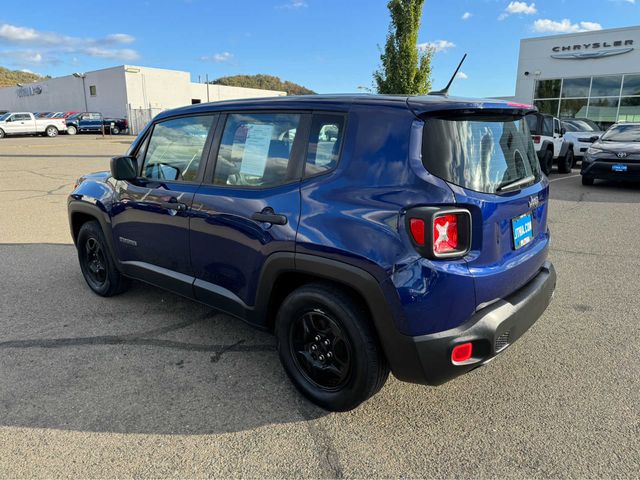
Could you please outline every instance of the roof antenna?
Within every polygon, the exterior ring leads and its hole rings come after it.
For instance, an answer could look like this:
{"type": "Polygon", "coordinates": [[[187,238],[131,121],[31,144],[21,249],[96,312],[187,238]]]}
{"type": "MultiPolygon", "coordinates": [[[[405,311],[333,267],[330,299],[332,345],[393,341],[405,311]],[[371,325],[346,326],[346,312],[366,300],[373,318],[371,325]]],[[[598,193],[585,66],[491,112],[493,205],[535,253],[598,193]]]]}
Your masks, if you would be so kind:
{"type": "Polygon", "coordinates": [[[467,56],[466,52],[460,62],[458,66],[452,76],[445,88],[441,90],[429,92],[428,95],[448,96],[448,92],[450,87],[467,56]]]}

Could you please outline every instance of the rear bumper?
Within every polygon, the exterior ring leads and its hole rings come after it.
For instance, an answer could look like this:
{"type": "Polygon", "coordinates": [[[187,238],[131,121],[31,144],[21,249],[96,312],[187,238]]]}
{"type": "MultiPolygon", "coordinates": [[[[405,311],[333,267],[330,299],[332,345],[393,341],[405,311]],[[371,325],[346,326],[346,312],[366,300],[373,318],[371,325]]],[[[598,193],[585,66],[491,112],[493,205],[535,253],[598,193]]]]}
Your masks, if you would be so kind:
{"type": "Polygon", "coordinates": [[[623,158],[619,161],[599,161],[587,162],[583,161],[581,171],[581,175],[589,178],[600,179],[626,181],[640,181],[640,162],[625,162],[623,158]],[[617,172],[612,170],[612,166],[616,164],[625,164],[628,170],[624,172],[617,172]]]}
{"type": "Polygon", "coordinates": [[[467,321],[456,328],[433,334],[414,337],[404,337],[403,346],[408,358],[413,359],[412,366],[405,364],[399,379],[415,383],[434,385],[441,384],[465,373],[486,363],[523,335],[543,313],[549,304],[556,285],[556,274],[553,265],[547,261],[539,272],[530,282],[508,297],[478,311],[467,321]],[[466,342],[473,342],[473,357],[463,364],[454,365],[451,360],[451,352],[454,346],[466,342]]]}

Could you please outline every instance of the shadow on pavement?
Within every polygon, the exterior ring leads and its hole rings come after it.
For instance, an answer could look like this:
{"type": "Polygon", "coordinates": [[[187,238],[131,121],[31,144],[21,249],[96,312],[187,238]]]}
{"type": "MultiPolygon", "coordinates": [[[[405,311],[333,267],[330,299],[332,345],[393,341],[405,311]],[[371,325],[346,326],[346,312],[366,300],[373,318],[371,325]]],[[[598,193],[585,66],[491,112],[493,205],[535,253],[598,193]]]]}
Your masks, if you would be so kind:
{"type": "Polygon", "coordinates": [[[180,434],[198,434],[243,431],[270,424],[302,421],[320,417],[327,413],[304,400],[289,382],[278,360],[273,337],[207,307],[136,282],[130,292],[106,300],[91,293],[80,275],[73,246],[44,244],[18,245],[0,245],[0,255],[4,266],[0,286],[0,425],[102,432],[180,434]]]}

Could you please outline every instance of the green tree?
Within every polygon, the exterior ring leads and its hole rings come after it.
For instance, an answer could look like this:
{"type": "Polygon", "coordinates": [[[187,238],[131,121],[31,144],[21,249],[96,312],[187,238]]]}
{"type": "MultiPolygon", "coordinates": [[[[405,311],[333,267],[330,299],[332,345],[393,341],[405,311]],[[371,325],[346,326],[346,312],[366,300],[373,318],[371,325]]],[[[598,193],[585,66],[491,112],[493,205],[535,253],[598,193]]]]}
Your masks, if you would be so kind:
{"type": "Polygon", "coordinates": [[[286,91],[288,95],[295,95],[314,94],[315,92],[307,88],[290,81],[284,81],[275,76],[263,74],[255,75],[239,75],[222,77],[212,81],[209,83],[214,84],[252,88],[286,91]]]}
{"type": "Polygon", "coordinates": [[[391,16],[391,20],[384,50],[381,54],[381,67],[373,74],[377,92],[383,94],[394,94],[423,95],[428,93],[431,87],[431,62],[433,55],[433,48],[428,46],[418,47],[417,42],[424,0],[390,0],[388,6],[391,16]]]}

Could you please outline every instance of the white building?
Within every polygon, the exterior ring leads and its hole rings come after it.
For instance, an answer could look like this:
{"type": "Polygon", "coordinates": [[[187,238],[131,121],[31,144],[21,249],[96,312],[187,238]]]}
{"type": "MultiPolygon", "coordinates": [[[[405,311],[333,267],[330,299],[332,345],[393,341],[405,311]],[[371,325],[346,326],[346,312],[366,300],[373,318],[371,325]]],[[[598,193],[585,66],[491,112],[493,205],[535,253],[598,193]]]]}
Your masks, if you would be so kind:
{"type": "Polygon", "coordinates": [[[115,117],[128,118],[134,132],[144,124],[153,116],[163,110],[191,104],[222,100],[254,97],[285,96],[285,92],[279,91],[212,85],[191,82],[189,72],[125,65],[105,69],[44,80],[38,82],[12,87],[0,88],[0,110],[37,112],[50,111],[81,111],[100,112],[106,117],[115,117]]]}
{"type": "Polygon", "coordinates": [[[525,39],[521,40],[517,75],[515,100],[524,103],[533,103],[543,112],[565,117],[586,117],[607,126],[616,121],[640,121],[640,27],[631,27],[525,39]]]}

